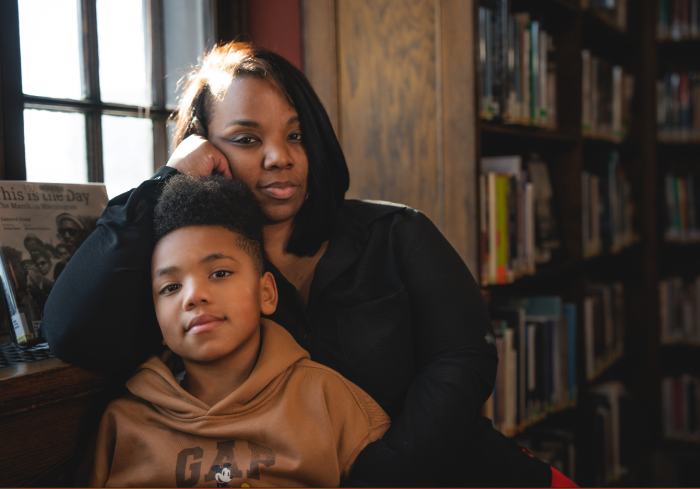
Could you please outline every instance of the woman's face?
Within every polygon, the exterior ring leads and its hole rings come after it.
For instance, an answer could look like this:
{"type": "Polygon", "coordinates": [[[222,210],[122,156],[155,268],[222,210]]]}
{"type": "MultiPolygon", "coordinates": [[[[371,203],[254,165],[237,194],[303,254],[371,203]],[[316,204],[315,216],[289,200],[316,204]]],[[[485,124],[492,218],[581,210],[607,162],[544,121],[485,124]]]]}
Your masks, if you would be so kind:
{"type": "Polygon", "coordinates": [[[245,183],[253,192],[260,204],[265,217],[272,223],[281,223],[292,219],[303,205],[307,191],[308,160],[301,139],[300,125],[296,111],[271,82],[248,76],[236,78],[229,88],[223,100],[214,103],[212,118],[208,128],[210,142],[227,157],[233,175],[245,183]]]}

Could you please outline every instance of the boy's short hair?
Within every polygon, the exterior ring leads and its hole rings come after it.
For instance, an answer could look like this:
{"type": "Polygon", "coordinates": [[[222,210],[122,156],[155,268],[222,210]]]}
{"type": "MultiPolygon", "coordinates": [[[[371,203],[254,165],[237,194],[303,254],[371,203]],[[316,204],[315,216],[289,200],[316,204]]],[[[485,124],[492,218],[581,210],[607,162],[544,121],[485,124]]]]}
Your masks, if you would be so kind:
{"type": "Polygon", "coordinates": [[[263,235],[263,227],[264,217],[257,201],[252,192],[238,179],[231,179],[218,175],[203,177],[196,177],[180,174],[172,177],[166,182],[154,210],[154,235],[156,243],[170,233],[178,229],[191,226],[210,226],[224,228],[237,234],[238,238],[237,243],[251,258],[256,269],[261,276],[264,272],[263,235]]]}

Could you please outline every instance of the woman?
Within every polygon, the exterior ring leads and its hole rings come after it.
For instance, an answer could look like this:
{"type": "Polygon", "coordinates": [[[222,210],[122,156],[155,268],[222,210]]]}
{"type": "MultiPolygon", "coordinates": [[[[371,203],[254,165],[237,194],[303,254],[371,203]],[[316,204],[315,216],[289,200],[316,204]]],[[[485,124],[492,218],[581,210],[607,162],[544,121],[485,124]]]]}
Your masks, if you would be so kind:
{"type": "MultiPolygon", "coordinates": [[[[42,327],[56,356],[70,363],[115,371],[130,370],[159,348],[161,340],[151,300],[149,266],[152,249],[151,217],[162,179],[178,171],[199,176],[216,172],[239,177],[256,194],[266,218],[265,247],[267,266],[277,281],[280,299],[277,311],[270,318],[286,328],[314,359],[336,370],[372,395],[393,420],[383,439],[369,445],[358,457],[349,484],[378,486],[449,485],[549,485],[549,467],[539,461],[533,478],[494,478],[481,454],[486,453],[496,468],[506,464],[501,436],[478,420],[481,407],[493,389],[497,362],[492,326],[478,286],[457,253],[424,215],[406,207],[343,200],[350,182],[344,157],[327,115],[304,75],[277,54],[251,45],[234,43],[215,48],[204,60],[202,68],[191,75],[178,109],[177,148],[169,162],[149,181],[111,201],[93,233],[63,271],[46,306],[42,327]]],[[[517,449],[509,454],[530,471],[532,460],[517,449]]]]}

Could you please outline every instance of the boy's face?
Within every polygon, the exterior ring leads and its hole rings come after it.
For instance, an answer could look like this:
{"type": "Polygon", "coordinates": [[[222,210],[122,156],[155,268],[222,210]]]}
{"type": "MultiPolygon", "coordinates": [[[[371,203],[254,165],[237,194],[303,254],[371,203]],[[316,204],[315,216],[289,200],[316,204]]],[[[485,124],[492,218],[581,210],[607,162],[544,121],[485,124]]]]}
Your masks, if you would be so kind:
{"type": "Polygon", "coordinates": [[[208,226],[191,226],[176,230],[162,238],[155,247],[152,257],[152,289],[156,313],[166,345],[183,359],[198,362],[212,362],[248,349],[259,347],[259,334],[260,314],[273,314],[278,298],[273,276],[268,272],[261,277],[249,255],[237,245],[237,235],[229,230],[208,226]]]}

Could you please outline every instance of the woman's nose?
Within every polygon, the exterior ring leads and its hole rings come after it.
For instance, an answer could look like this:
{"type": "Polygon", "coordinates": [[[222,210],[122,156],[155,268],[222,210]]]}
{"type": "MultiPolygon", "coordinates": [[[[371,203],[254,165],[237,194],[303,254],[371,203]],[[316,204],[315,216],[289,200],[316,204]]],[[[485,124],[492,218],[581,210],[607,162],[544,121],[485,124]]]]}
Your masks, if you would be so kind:
{"type": "Polygon", "coordinates": [[[286,141],[282,142],[272,142],[267,145],[265,154],[264,167],[266,170],[281,169],[289,169],[293,167],[295,162],[286,141]]]}

